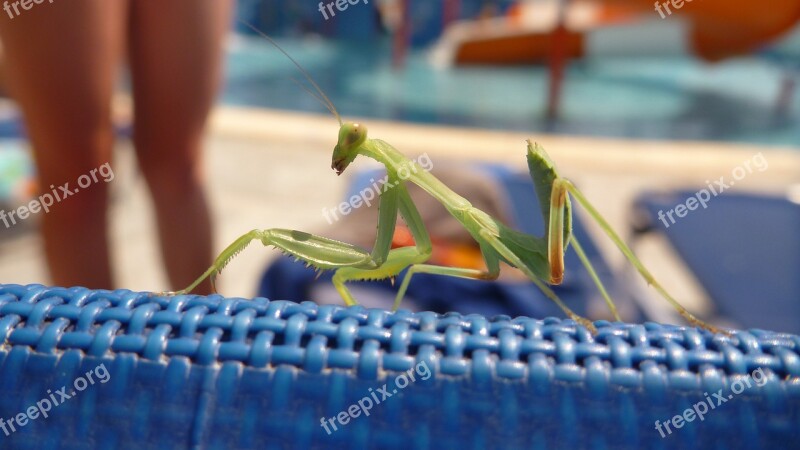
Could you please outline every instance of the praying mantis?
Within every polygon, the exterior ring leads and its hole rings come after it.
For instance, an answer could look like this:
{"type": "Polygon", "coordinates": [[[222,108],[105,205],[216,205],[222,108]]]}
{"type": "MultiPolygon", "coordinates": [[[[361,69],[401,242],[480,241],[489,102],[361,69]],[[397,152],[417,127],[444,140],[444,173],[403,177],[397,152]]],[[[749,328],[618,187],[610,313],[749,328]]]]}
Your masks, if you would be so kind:
{"type": "Polygon", "coordinates": [[[561,284],[564,276],[564,256],[569,246],[573,248],[603,297],[615,320],[621,321],[616,308],[579,242],[572,233],[572,210],[571,197],[583,207],[647,282],[651,285],[692,325],[717,333],[722,332],[692,315],[663,288],[608,223],[571,181],[559,175],[554,164],[542,147],[527,140],[527,162],[545,222],[545,233],[543,237],[532,236],[515,230],[477,208],[385,141],[368,137],[367,127],[363,123],[343,122],[335,107],[322,90],[292,57],[268,36],[251,27],[269,41],[295,64],[319,95],[299,83],[308,93],[323,103],[339,122],[338,141],[333,150],[331,167],[339,176],[360,156],[373,159],[385,166],[391,188],[380,193],[379,212],[376,241],[371,252],[350,244],[300,231],[276,228],[250,231],[239,238],[222,251],[208,270],[184,290],[170,293],[175,295],[189,293],[209,276],[213,280],[233,258],[253,241],[259,241],[265,246],[272,246],[318,270],[336,270],[331,281],[347,306],[358,304],[346,286],[350,281],[392,279],[407,269],[394,301],[393,310],[397,310],[414,275],[420,273],[483,280],[497,280],[502,262],[521,270],[547,297],[558,305],[568,317],[595,334],[597,330],[591,321],[573,312],[549,286],[561,284]],[[486,266],[485,270],[441,266],[426,264],[432,253],[432,243],[421,217],[407,190],[406,183],[414,183],[442,204],[446,209],[469,233],[478,244],[486,266]],[[391,244],[399,212],[414,239],[414,246],[391,249],[391,244]]]}

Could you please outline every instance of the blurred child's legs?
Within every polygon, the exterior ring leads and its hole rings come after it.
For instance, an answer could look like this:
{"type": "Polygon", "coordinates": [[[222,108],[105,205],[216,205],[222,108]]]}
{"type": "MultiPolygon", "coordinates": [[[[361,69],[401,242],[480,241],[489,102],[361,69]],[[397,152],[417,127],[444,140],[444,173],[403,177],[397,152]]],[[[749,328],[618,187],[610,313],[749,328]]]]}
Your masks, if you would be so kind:
{"type": "MultiPolygon", "coordinates": [[[[87,0],[79,2],[57,2],[27,11],[12,19],[3,18],[0,30],[6,57],[7,82],[11,93],[21,106],[34,152],[41,192],[49,192],[67,182],[73,190],[79,177],[110,161],[113,142],[110,102],[124,45],[127,1],[87,0]]],[[[50,212],[41,216],[45,250],[53,284],[65,286],[81,285],[93,288],[110,288],[112,284],[107,237],[107,212],[108,183],[93,184],[50,208],[50,212]]]]}
{"type": "MultiPolygon", "coordinates": [[[[129,39],[135,110],[135,126],[134,137],[138,158],[154,200],[163,255],[173,289],[185,288],[211,265],[213,245],[209,210],[203,188],[202,147],[203,130],[221,80],[224,37],[228,29],[232,4],[230,0],[172,0],[168,1],[132,1],[129,39]]],[[[210,284],[206,280],[195,292],[210,292],[210,284]]]]}
{"type": "MultiPolygon", "coordinates": [[[[6,55],[7,79],[11,93],[21,106],[33,147],[42,193],[69,182],[74,189],[77,178],[110,161],[114,137],[110,109],[111,99],[120,64],[128,55],[133,79],[135,110],[135,140],[139,162],[154,198],[164,258],[173,288],[183,288],[212,263],[212,241],[210,219],[201,179],[201,142],[204,125],[220,81],[222,62],[222,42],[229,23],[231,0],[172,0],[165,2],[110,0],[86,0],[79,2],[57,2],[26,11],[12,19],[0,21],[0,31],[6,55]]],[[[42,218],[46,255],[53,284],[65,286],[80,285],[92,288],[112,288],[107,215],[108,184],[96,183],[52,207],[42,218]]],[[[209,291],[207,283],[197,291],[209,291]]]]}

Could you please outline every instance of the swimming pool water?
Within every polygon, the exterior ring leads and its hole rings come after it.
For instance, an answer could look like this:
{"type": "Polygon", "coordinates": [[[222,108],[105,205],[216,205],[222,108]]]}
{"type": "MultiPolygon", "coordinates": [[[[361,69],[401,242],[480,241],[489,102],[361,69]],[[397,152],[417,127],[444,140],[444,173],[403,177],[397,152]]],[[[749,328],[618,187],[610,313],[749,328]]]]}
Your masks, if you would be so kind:
{"type": "MultiPolygon", "coordinates": [[[[548,78],[545,66],[507,67],[479,67],[440,69],[429,63],[425,50],[412,50],[403,69],[394,70],[391,64],[390,43],[384,39],[370,42],[337,41],[314,38],[279,39],[280,44],[313,76],[344,117],[352,116],[506,130],[636,138],[714,140],[788,146],[800,146],[800,92],[795,92],[781,111],[778,101],[784,80],[793,79],[800,84],[797,64],[793,67],[784,60],[761,56],[740,58],[712,64],[689,58],[624,58],[576,61],[569,64],[564,84],[561,119],[550,123],[545,117],[548,78]]],[[[237,38],[228,53],[228,76],[223,95],[225,103],[304,111],[325,112],[324,107],[294,83],[290,77],[302,78],[289,60],[262,38],[237,38]]]]}

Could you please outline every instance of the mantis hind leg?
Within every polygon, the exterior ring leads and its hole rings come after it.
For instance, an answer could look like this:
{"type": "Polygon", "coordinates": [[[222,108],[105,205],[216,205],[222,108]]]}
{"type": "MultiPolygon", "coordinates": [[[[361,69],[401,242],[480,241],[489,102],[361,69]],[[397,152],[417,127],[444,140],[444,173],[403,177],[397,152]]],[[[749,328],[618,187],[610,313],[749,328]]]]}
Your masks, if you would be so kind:
{"type": "Polygon", "coordinates": [[[622,320],[619,315],[615,304],[609,295],[603,284],[590,261],[586,255],[582,247],[574,235],[573,235],[571,241],[573,248],[584,266],[604,299],[615,320],[622,322],[622,320]]]}
{"type": "MultiPolygon", "coordinates": [[[[697,318],[678,302],[657,282],[653,276],[616,233],[607,222],[576,187],[569,180],[562,178],[557,178],[553,184],[553,191],[552,195],[555,204],[557,197],[561,198],[566,197],[567,192],[573,196],[587,211],[636,269],[649,285],[653,286],[677,311],[682,316],[692,325],[705,329],[713,333],[719,333],[728,334],[715,327],[697,318]]],[[[583,253],[579,251],[579,256],[583,253]]]]}

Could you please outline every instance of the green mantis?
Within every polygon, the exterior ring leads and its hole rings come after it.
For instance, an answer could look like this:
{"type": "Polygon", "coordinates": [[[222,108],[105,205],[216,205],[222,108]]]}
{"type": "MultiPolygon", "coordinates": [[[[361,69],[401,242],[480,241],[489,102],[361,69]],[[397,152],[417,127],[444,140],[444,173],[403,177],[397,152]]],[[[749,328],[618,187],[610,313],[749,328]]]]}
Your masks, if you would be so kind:
{"type": "MultiPolygon", "coordinates": [[[[340,122],[338,141],[333,151],[331,168],[340,176],[359,156],[373,159],[385,166],[392,188],[381,193],[376,241],[371,252],[353,245],[300,231],[284,229],[252,230],[234,241],[217,257],[212,266],[187,288],[174,294],[188,293],[208,277],[214,278],[233,258],[253,241],[259,241],[265,246],[272,246],[318,270],[335,270],[332,282],[348,307],[357,304],[346,284],[352,281],[393,278],[408,268],[396,295],[393,310],[398,308],[414,275],[420,273],[494,281],[499,275],[501,262],[519,269],[551,300],[557,304],[569,318],[596,332],[592,322],[576,314],[562,302],[549,286],[561,284],[564,276],[564,255],[569,246],[573,248],[599,290],[616,320],[621,320],[615,306],[577,239],[572,234],[572,212],[571,197],[582,206],[647,281],[691,324],[718,334],[718,329],[696,318],[668,294],[599,213],[573,183],[559,175],[554,165],[542,147],[528,140],[527,145],[527,161],[545,221],[545,235],[541,237],[527,235],[511,228],[478,209],[389,144],[379,139],[369,138],[366,126],[359,123],[343,122],[332,103],[310,77],[303,72],[320,96],[308,91],[323,103],[340,122]],[[406,183],[414,183],[442,204],[447,210],[470,234],[479,245],[486,266],[485,270],[438,266],[426,263],[432,254],[432,244],[421,217],[408,192],[406,183]],[[406,223],[415,243],[414,247],[390,248],[399,212],[406,223]]],[[[270,38],[262,34],[301,69],[298,64],[270,38]]]]}

